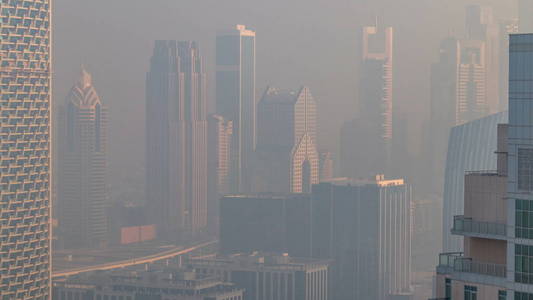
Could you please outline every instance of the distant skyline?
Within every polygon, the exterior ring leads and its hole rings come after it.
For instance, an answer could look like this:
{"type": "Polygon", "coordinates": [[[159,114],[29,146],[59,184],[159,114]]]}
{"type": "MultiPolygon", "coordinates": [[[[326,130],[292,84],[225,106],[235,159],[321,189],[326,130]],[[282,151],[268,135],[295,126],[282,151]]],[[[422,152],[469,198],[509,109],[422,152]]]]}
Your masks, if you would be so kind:
{"type": "Polygon", "coordinates": [[[435,60],[439,41],[450,33],[460,35],[464,30],[464,6],[471,3],[494,4],[497,17],[507,18],[515,13],[515,5],[509,1],[465,1],[461,0],[443,1],[415,0],[394,1],[338,0],[333,2],[324,0],[302,1],[254,1],[228,0],[223,3],[213,0],[199,1],[185,0],[181,1],[159,0],[148,2],[135,0],[95,1],[71,0],[56,0],[54,4],[55,14],[55,54],[59,59],[55,59],[55,99],[64,99],[80,64],[84,63],[91,69],[102,98],[109,101],[112,118],[110,135],[114,142],[110,146],[113,193],[119,184],[122,189],[135,186],[136,178],[142,178],[143,149],[139,135],[144,135],[144,75],[148,68],[147,60],[139,58],[149,57],[154,39],[197,40],[204,51],[210,86],[209,95],[212,113],[214,92],[214,44],[217,31],[241,23],[258,32],[257,51],[257,96],[269,84],[286,88],[303,84],[308,85],[320,101],[319,143],[336,154],[340,124],[352,116],[356,108],[357,53],[360,47],[357,36],[362,25],[372,23],[375,15],[385,15],[380,19],[385,24],[394,26],[400,40],[397,44],[397,72],[410,74],[399,78],[395,83],[395,109],[410,116],[409,128],[415,130],[410,135],[413,150],[417,150],[418,144],[417,136],[421,121],[420,111],[427,113],[429,86],[428,82],[429,64],[435,60]],[[418,45],[416,53],[412,48],[413,42],[418,45]]]}

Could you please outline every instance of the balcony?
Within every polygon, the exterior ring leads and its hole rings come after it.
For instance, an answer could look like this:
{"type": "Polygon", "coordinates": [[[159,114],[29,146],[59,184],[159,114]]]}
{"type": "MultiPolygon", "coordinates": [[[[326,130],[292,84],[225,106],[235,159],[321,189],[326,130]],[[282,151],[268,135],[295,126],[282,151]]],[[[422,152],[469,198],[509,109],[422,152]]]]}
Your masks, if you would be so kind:
{"type": "Polygon", "coordinates": [[[506,266],[504,265],[475,261],[471,258],[465,258],[462,253],[444,253],[439,255],[439,265],[436,270],[440,273],[468,273],[502,278],[506,278],[506,266]]]}
{"type": "Polygon", "coordinates": [[[451,228],[451,233],[457,235],[461,235],[465,236],[482,238],[503,240],[507,240],[507,228],[506,224],[476,221],[468,217],[462,216],[454,216],[454,222],[452,230],[451,228]]]}

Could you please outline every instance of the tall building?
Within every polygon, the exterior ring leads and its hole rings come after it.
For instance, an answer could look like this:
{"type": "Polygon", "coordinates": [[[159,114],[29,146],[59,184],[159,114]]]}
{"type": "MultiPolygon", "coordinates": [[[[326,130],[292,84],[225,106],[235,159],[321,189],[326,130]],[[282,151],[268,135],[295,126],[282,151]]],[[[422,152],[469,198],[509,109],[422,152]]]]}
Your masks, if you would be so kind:
{"type": "Polygon", "coordinates": [[[533,297],[533,270],[531,266],[533,262],[533,247],[531,243],[533,236],[533,143],[530,137],[533,131],[533,117],[531,113],[533,109],[533,97],[530,92],[533,88],[533,34],[511,35],[510,42],[509,103],[509,127],[507,148],[508,152],[508,170],[507,193],[506,197],[508,214],[507,227],[515,229],[507,232],[507,283],[514,282],[514,284],[508,284],[508,288],[514,290],[514,299],[524,299],[533,297]]]}
{"type": "Polygon", "coordinates": [[[78,275],[55,281],[53,287],[53,300],[100,300],[105,299],[128,300],[154,299],[177,300],[243,300],[243,290],[230,283],[221,281],[214,276],[207,276],[188,270],[183,270],[173,267],[149,266],[147,270],[140,271],[126,270],[97,272],[78,275]]]}
{"type": "Polygon", "coordinates": [[[173,240],[185,235],[197,233],[205,229],[207,225],[207,127],[206,104],[206,76],[203,69],[203,61],[195,42],[156,41],[146,84],[146,118],[147,148],[146,153],[147,171],[146,176],[147,202],[160,237],[173,240]]]}
{"type": "Polygon", "coordinates": [[[331,152],[324,152],[320,153],[320,182],[331,181],[334,177],[334,163],[333,156],[331,152]]]}
{"type": "Polygon", "coordinates": [[[58,235],[62,245],[67,248],[85,248],[103,246],[106,242],[108,237],[107,214],[109,203],[107,172],[107,125],[108,113],[107,108],[98,95],[92,83],[92,76],[83,68],[80,76],[70,91],[63,106],[63,115],[58,138],[60,160],[58,164],[59,168],[57,212],[59,224],[58,235]]]}
{"type": "Polygon", "coordinates": [[[218,115],[210,115],[208,119],[208,220],[210,232],[215,234],[218,232],[219,216],[219,199],[224,195],[229,194],[230,188],[229,183],[229,179],[231,152],[231,142],[233,131],[233,125],[231,121],[227,121],[222,117],[218,115]]]}
{"type": "Polygon", "coordinates": [[[299,193],[310,192],[311,185],[319,183],[319,156],[316,145],[317,131],[317,114],[316,103],[307,87],[303,87],[297,92],[286,92],[268,87],[258,105],[258,143],[255,155],[253,187],[254,192],[299,193]]]}
{"type": "Polygon", "coordinates": [[[216,113],[227,120],[233,122],[233,126],[231,170],[231,192],[247,192],[250,188],[250,178],[247,173],[249,169],[256,143],[256,126],[255,117],[256,111],[255,88],[255,32],[248,29],[243,25],[237,25],[233,30],[217,34],[216,45],[216,113]]]}
{"type": "Polygon", "coordinates": [[[500,78],[500,107],[499,111],[504,111],[508,110],[508,103],[509,81],[508,82],[509,74],[509,40],[510,34],[514,34],[519,32],[519,23],[518,19],[513,19],[509,20],[504,20],[500,22],[500,68],[499,72],[500,78]]]}
{"type": "Polygon", "coordinates": [[[244,299],[251,300],[272,300],[276,299],[283,300],[329,300],[328,279],[329,271],[328,266],[329,260],[294,258],[287,255],[262,255],[258,253],[250,254],[236,254],[229,256],[210,258],[190,259],[187,264],[201,274],[216,275],[222,280],[233,283],[238,287],[244,290],[244,299]]]}
{"type": "Polygon", "coordinates": [[[50,297],[50,278],[51,266],[50,253],[51,159],[51,130],[50,126],[51,110],[51,0],[30,0],[28,1],[2,1],[0,13],[2,30],[0,42],[0,116],[0,239],[1,243],[0,258],[0,298],[5,299],[46,299],[50,297]]]}
{"type": "Polygon", "coordinates": [[[331,279],[334,299],[374,299],[378,300],[401,299],[408,299],[412,296],[411,275],[411,206],[412,196],[411,188],[402,179],[394,180],[386,180],[381,176],[377,176],[376,180],[365,182],[351,181],[319,184],[313,187],[312,199],[311,234],[311,257],[333,259],[331,279]]]}
{"type": "Polygon", "coordinates": [[[341,171],[343,176],[354,178],[367,178],[370,174],[389,173],[393,130],[393,28],[363,27],[363,41],[362,58],[359,73],[359,117],[344,124],[341,133],[341,171]]]}
{"type": "Polygon", "coordinates": [[[497,143],[497,124],[503,123],[507,123],[507,112],[502,112],[452,128],[449,141],[446,163],[444,181],[443,206],[443,241],[442,248],[446,252],[462,251],[462,237],[451,235],[450,230],[452,228],[453,216],[463,214],[464,200],[464,174],[469,171],[484,170],[494,170],[496,167],[496,154],[494,153],[497,143]]]}

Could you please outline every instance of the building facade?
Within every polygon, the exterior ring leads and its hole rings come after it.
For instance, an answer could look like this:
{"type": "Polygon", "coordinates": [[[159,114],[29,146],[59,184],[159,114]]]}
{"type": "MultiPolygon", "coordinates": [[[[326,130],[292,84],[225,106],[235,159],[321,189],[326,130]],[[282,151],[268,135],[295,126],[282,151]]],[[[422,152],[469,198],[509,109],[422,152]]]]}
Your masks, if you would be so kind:
{"type": "Polygon", "coordinates": [[[359,108],[359,117],[344,124],[341,133],[341,171],[343,176],[354,178],[366,178],[371,175],[389,173],[391,155],[393,127],[393,27],[381,28],[372,26],[363,28],[363,40],[362,59],[360,65],[359,92],[358,96],[359,108]]]}
{"type": "Polygon", "coordinates": [[[287,255],[261,255],[255,253],[251,255],[233,255],[229,257],[221,257],[189,260],[188,265],[199,273],[217,277],[222,280],[234,283],[238,287],[244,289],[244,298],[248,300],[272,300],[276,299],[283,300],[327,300],[329,291],[328,274],[328,260],[294,258],[287,255]]]}
{"type": "Polygon", "coordinates": [[[59,147],[58,151],[60,159],[58,163],[60,174],[58,184],[58,194],[56,211],[59,224],[58,233],[60,244],[66,248],[86,248],[102,246],[107,242],[108,234],[107,213],[110,204],[109,200],[107,174],[108,164],[107,160],[108,112],[107,108],[98,95],[92,83],[92,76],[83,68],[79,78],[71,89],[63,106],[59,134],[59,147]]]}
{"type": "Polygon", "coordinates": [[[394,180],[385,180],[381,175],[374,180],[366,182],[357,182],[350,180],[344,182],[324,183],[314,186],[312,196],[311,237],[311,256],[317,258],[333,259],[331,279],[334,299],[374,299],[379,300],[408,299],[412,296],[411,275],[411,188],[402,179],[394,180]]]}
{"type": "Polygon", "coordinates": [[[248,29],[243,25],[237,25],[234,29],[227,32],[222,32],[217,35],[216,44],[216,113],[226,119],[233,122],[232,150],[230,186],[233,193],[248,192],[250,188],[250,178],[247,173],[256,144],[256,123],[255,119],[256,113],[255,86],[255,32],[248,29]]]}
{"type": "Polygon", "coordinates": [[[484,170],[494,170],[496,167],[496,154],[494,153],[497,143],[497,124],[503,123],[507,123],[507,112],[502,112],[451,128],[446,163],[444,179],[443,202],[443,238],[442,247],[444,252],[453,252],[462,251],[463,242],[461,237],[453,235],[449,232],[453,225],[453,216],[463,214],[464,200],[464,175],[467,171],[484,170]]]}
{"type": "Polygon", "coordinates": [[[310,196],[305,194],[280,195],[266,194],[259,195],[229,195],[222,198],[220,205],[220,252],[225,255],[229,255],[233,253],[248,253],[256,251],[268,253],[287,253],[294,257],[310,257],[311,227],[311,207],[310,196]]]}
{"type": "Polygon", "coordinates": [[[317,131],[317,108],[316,103],[310,92],[309,88],[303,87],[297,92],[287,92],[268,87],[258,105],[258,144],[256,149],[253,188],[254,192],[297,193],[310,192],[311,185],[319,183],[319,156],[316,145],[317,131]]]}
{"type": "Polygon", "coordinates": [[[184,271],[174,268],[151,267],[144,271],[113,271],[97,272],[85,275],[78,275],[65,279],[55,281],[53,287],[53,300],[103,300],[107,299],[126,300],[150,300],[154,299],[175,300],[243,300],[243,290],[230,283],[225,283],[212,276],[203,276],[191,271],[184,271]]]}
{"type": "Polygon", "coordinates": [[[48,299],[50,295],[50,274],[51,270],[50,247],[51,167],[51,66],[51,20],[51,0],[33,0],[31,1],[3,1],[0,13],[2,20],[2,30],[0,42],[0,96],[0,227],[0,239],[1,243],[0,256],[0,297],[4,299],[48,299]]]}
{"type": "Polygon", "coordinates": [[[203,69],[203,60],[195,42],[156,41],[146,83],[146,134],[147,138],[146,162],[147,166],[146,177],[147,203],[158,231],[158,235],[162,238],[173,240],[205,230],[207,226],[207,130],[206,99],[206,76],[203,69]]]}

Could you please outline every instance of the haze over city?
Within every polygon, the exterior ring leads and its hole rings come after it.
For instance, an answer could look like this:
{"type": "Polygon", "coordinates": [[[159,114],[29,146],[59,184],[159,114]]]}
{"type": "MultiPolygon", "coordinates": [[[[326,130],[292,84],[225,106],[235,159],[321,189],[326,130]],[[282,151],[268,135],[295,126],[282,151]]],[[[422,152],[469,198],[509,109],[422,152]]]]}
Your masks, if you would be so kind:
{"type": "Polygon", "coordinates": [[[533,300],[533,0],[0,0],[0,295],[1,299],[109,300],[533,300]]]}

